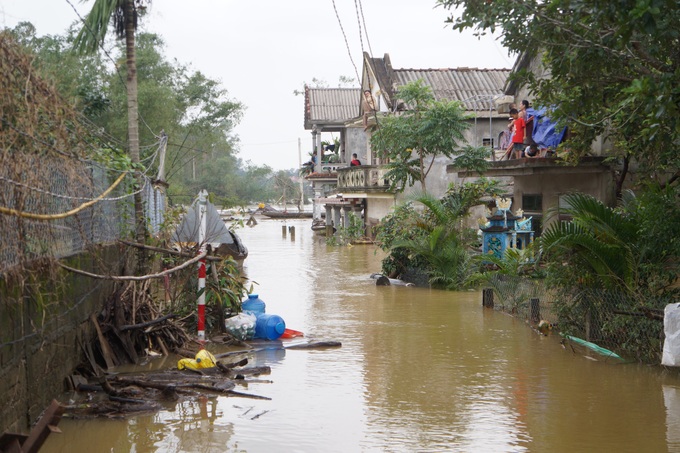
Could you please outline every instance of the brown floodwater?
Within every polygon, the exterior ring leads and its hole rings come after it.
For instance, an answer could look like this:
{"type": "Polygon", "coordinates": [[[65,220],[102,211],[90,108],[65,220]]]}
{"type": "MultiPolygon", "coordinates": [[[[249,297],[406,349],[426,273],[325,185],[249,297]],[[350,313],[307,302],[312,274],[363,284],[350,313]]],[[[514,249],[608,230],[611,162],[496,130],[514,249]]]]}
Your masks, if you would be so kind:
{"type": "MultiPolygon", "coordinates": [[[[606,360],[596,354],[562,347],[556,334],[544,338],[513,317],[481,308],[481,292],[452,292],[397,286],[377,287],[368,275],[379,271],[382,254],[373,246],[330,247],[310,230],[310,220],[288,221],[285,226],[296,226],[295,238],[282,236],[282,221],[262,220],[258,226],[239,231],[250,252],[245,267],[269,313],[281,315],[289,328],[303,331],[308,339],[341,341],[342,348],[319,350],[284,350],[274,341],[271,348],[252,355],[251,364],[271,365],[270,382],[251,383],[235,390],[271,397],[271,401],[219,396],[169,406],[159,413],[122,420],[62,420],[59,426],[63,433],[50,435],[42,451],[47,452],[576,452],[657,452],[680,451],[680,377],[676,371],[606,360]]],[[[175,367],[175,358],[156,361],[155,367],[175,367]]]]}

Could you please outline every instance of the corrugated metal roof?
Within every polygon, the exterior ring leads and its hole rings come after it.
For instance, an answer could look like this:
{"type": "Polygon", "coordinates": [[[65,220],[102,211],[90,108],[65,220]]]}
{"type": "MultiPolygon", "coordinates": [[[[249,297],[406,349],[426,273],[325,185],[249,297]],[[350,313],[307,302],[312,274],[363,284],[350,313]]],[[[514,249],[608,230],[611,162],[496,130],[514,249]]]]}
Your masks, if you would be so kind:
{"type": "Polygon", "coordinates": [[[494,96],[502,95],[504,86],[511,71],[507,69],[487,69],[465,68],[447,69],[395,69],[394,73],[398,87],[417,80],[422,79],[425,84],[431,88],[436,100],[453,100],[462,102],[467,111],[488,111],[492,100],[494,96]]]}
{"type": "Polygon", "coordinates": [[[316,124],[322,125],[343,124],[347,121],[356,118],[361,114],[359,113],[361,90],[358,88],[308,88],[306,92],[306,99],[307,103],[305,115],[305,124],[310,126],[316,124]]]}

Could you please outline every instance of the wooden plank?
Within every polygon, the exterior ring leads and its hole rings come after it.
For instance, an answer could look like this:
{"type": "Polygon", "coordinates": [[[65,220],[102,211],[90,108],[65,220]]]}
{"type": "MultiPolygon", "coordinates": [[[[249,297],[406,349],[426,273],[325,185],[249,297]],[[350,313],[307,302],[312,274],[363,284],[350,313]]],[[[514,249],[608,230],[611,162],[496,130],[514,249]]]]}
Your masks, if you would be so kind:
{"type": "Polygon", "coordinates": [[[21,453],[21,444],[25,441],[28,436],[22,434],[10,433],[3,433],[0,437],[0,452],[5,453],[21,453]]]}
{"type": "Polygon", "coordinates": [[[37,453],[50,433],[53,432],[60,420],[65,410],[56,400],[52,400],[52,402],[38,421],[23,444],[21,446],[21,450],[25,453],[37,453]]]}
{"type": "Polygon", "coordinates": [[[101,347],[103,356],[106,363],[107,369],[113,368],[115,365],[113,358],[113,354],[110,346],[108,342],[102,333],[101,328],[96,318],[96,314],[91,314],[91,320],[95,327],[101,347]]]}

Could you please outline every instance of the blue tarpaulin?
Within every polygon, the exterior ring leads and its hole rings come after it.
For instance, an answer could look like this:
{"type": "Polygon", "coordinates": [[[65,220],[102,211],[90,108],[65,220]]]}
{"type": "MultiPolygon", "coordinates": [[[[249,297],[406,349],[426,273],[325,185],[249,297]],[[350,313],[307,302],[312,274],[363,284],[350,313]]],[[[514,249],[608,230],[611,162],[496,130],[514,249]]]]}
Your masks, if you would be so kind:
{"type": "Polygon", "coordinates": [[[560,144],[564,137],[567,128],[557,129],[556,123],[549,118],[546,114],[547,108],[543,107],[538,109],[530,108],[527,109],[527,118],[534,116],[532,138],[540,148],[555,148],[560,144]]]}

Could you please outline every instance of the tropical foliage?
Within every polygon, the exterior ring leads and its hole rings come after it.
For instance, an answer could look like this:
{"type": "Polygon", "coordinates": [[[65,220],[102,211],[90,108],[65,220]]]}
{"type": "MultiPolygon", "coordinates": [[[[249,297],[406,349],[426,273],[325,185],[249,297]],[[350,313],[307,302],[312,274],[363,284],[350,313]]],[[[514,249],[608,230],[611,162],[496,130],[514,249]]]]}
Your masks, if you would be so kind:
{"type": "Polygon", "coordinates": [[[643,199],[638,199],[629,191],[621,208],[611,208],[590,196],[576,193],[567,195],[564,198],[569,207],[561,210],[560,214],[573,217],[571,222],[555,222],[544,231],[541,240],[543,251],[551,264],[567,268],[561,272],[551,272],[559,280],[563,275],[570,279],[576,278],[582,286],[612,289],[632,294],[640,292],[656,294],[665,292],[676,282],[680,253],[677,238],[680,227],[671,225],[680,219],[677,209],[677,189],[670,187],[656,192],[646,192],[643,199]],[[659,229],[665,229],[670,236],[658,236],[659,229]],[[649,205],[654,206],[658,211],[651,210],[649,205]]]}
{"type": "MultiPolygon", "coordinates": [[[[97,52],[100,45],[102,45],[106,37],[109,23],[113,22],[115,35],[120,40],[124,40],[125,45],[126,67],[127,141],[128,145],[127,150],[133,165],[139,165],[140,159],[137,70],[135,36],[140,12],[145,8],[145,0],[95,0],[92,9],[86,18],[80,31],[74,41],[74,50],[84,54],[97,52]]],[[[135,225],[137,242],[143,243],[147,235],[146,226],[146,221],[144,217],[141,192],[137,190],[134,195],[135,225]]],[[[138,172],[136,176],[138,189],[142,187],[142,175],[138,172]]]]}
{"type": "Polygon", "coordinates": [[[463,221],[473,206],[480,204],[483,196],[498,195],[498,182],[481,179],[475,182],[458,185],[452,185],[441,200],[424,192],[411,198],[423,207],[422,211],[415,208],[412,202],[399,207],[381,223],[376,238],[380,247],[389,253],[383,261],[383,273],[395,277],[419,271],[425,274],[430,285],[437,288],[454,289],[461,289],[473,284],[478,273],[479,262],[473,257],[476,253],[473,247],[477,242],[476,231],[465,226],[463,221]]]}
{"type": "Polygon", "coordinates": [[[599,343],[642,361],[657,361],[659,353],[658,339],[662,329],[663,309],[666,304],[676,301],[680,293],[677,285],[680,262],[680,247],[677,238],[680,233],[680,214],[677,201],[680,194],[677,186],[663,189],[647,190],[639,199],[628,191],[620,208],[610,208],[590,196],[574,193],[564,197],[569,207],[559,214],[572,216],[572,221],[554,223],[546,229],[540,241],[546,261],[548,280],[560,295],[556,304],[562,328],[567,332],[596,338],[599,343]]]}
{"type": "MultiPolygon", "coordinates": [[[[200,190],[209,187],[217,203],[226,207],[241,206],[251,202],[273,202],[282,195],[274,189],[272,168],[265,166],[257,166],[238,158],[238,141],[233,132],[246,107],[230,97],[226,89],[217,81],[176,61],[169,61],[164,55],[164,42],[157,34],[139,33],[136,37],[136,52],[138,87],[137,94],[139,114],[143,126],[139,129],[140,159],[149,176],[156,176],[158,161],[154,160],[159,150],[159,138],[163,133],[167,135],[166,180],[169,184],[168,193],[172,203],[190,203],[200,190]]],[[[65,99],[83,114],[87,127],[97,131],[104,131],[109,141],[100,143],[103,157],[106,149],[125,149],[128,135],[127,110],[127,89],[125,81],[124,48],[122,44],[108,51],[82,55],[72,51],[77,31],[71,28],[65,35],[37,36],[34,26],[25,22],[10,30],[17,41],[36,56],[35,64],[43,76],[52,81],[65,99]],[[111,68],[110,59],[117,65],[111,68]]]]}
{"type": "Polygon", "coordinates": [[[371,136],[371,147],[388,159],[386,178],[390,181],[391,190],[401,191],[417,182],[421,184],[423,192],[427,192],[426,180],[436,157],[441,155],[450,158],[457,153],[464,140],[463,132],[469,127],[464,111],[460,103],[453,101],[436,101],[429,87],[423,84],[422,79],[405,85],[399,89],[397,96],[407,107],[407,111],[391,114],[381,119],[378,127],[371,136]]]}
{"type": "Polygon", "coordinates": [[[340,246],[349,245],[356,241],[365,237],[365,232],[362,218],[351,212],[348,214],[349,224],[346,226],[342,226],[338,228],[334,235],[331,236],[326,239],[326,244],[334,246],[340,246]]]}

